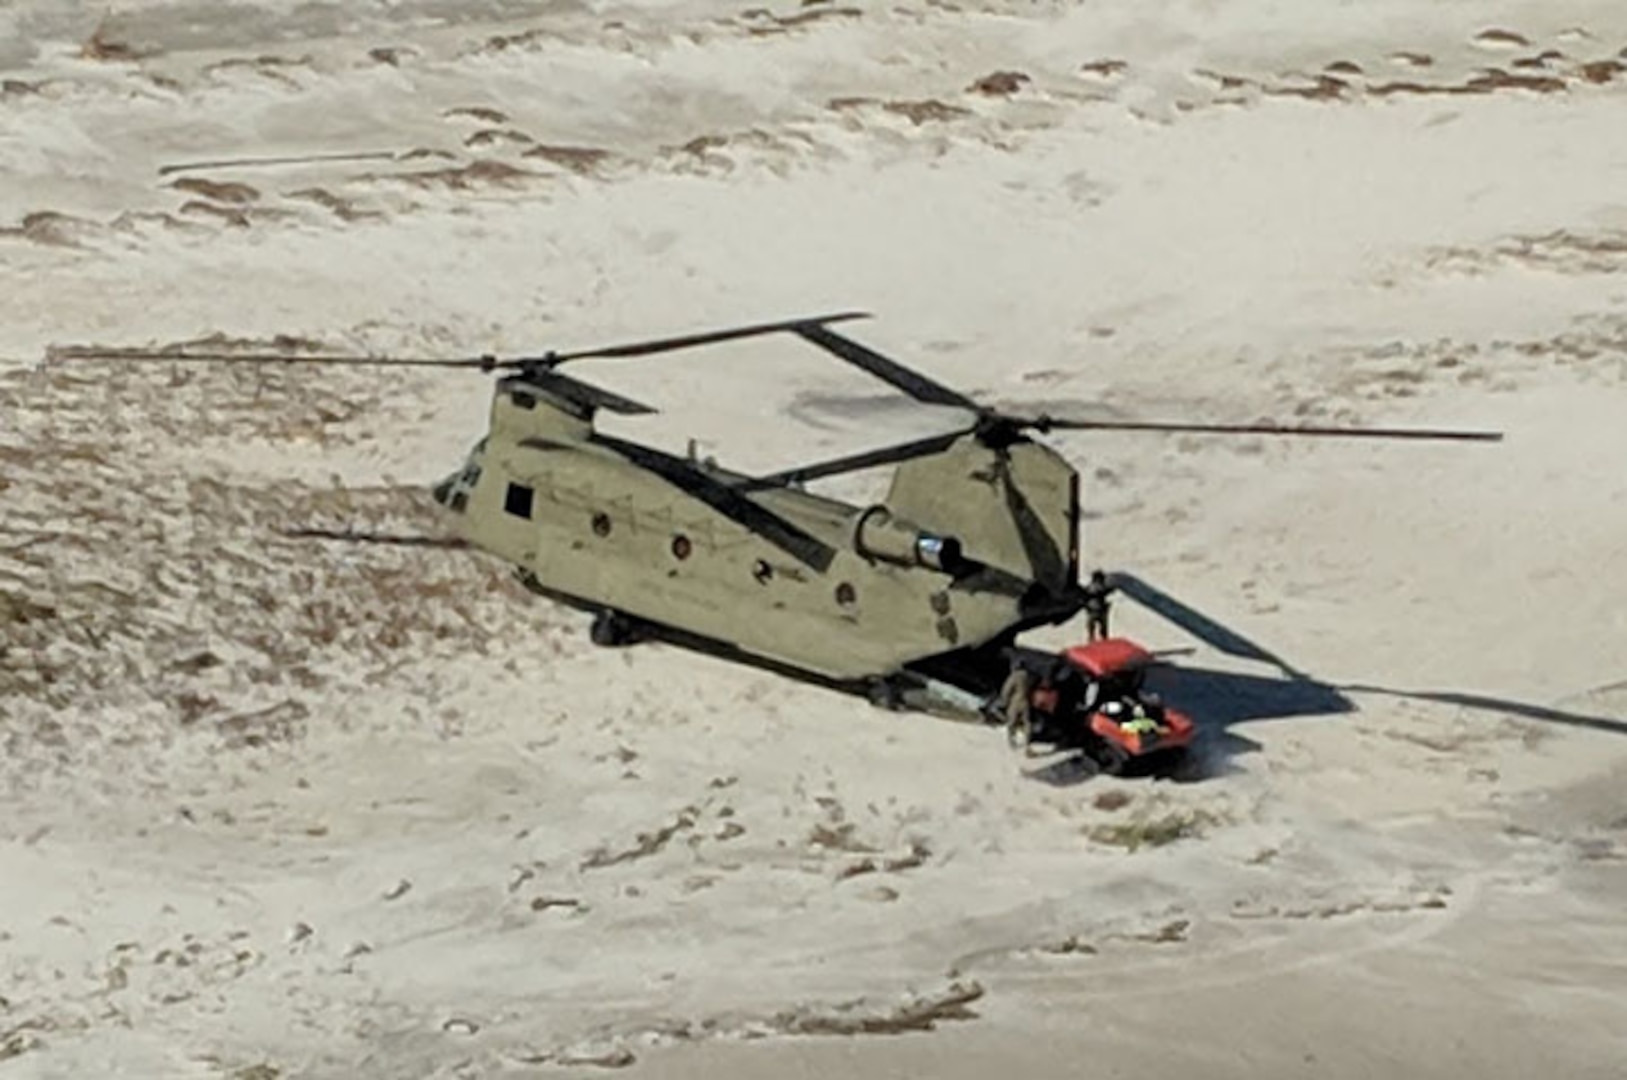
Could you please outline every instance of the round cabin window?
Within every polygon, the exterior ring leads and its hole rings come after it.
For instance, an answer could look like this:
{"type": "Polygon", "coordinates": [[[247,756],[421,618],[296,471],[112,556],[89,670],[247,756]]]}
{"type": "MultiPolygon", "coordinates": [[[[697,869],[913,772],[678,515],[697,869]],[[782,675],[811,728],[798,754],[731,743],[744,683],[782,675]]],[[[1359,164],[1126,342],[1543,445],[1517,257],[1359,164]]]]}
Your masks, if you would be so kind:
{"type": "Polygon", "coordinates": [[[600,537],[608,536],[612,529],[611,519],[603,512],[598,512],[593,515],[592,522],[592,529],[595,534],[600,537]]]}
{"type": "Polygon", "coordinates": [[[688,558],[692,550],[691,542],[685,535],[677,534],[671,542],[671,552],[678,560],[684,560],[688,558]]]}

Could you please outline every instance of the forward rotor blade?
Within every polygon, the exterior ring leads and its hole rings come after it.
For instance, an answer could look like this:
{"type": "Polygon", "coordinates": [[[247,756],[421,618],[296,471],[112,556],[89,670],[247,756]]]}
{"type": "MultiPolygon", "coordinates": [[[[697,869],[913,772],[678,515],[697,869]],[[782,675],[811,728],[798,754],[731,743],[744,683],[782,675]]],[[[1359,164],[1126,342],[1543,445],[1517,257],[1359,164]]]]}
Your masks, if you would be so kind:
{"type": "Polygon", "coordinates": [[[681,491],[703,503],[818,572],[824,572],[834,559],[835,549],[789,520],[748,498],[732,485],[708,474],[686,460],[653,448],[629,442],[601,433],[591,435],[593,442],[620,455],[634,465],[657,475],[681,491]]]}
{"type": "Polygon", "coordinates": [[[793,330],[798,331],[828,323],[870,317],[868,312],[850,311],[790,320],[783,320],[605,347],[548,354],[537,359],[552,363],[591,358],[632,357],[695,347],[748,337],[793,330]]]}
{"type": "Polygon", "coordinates": [[[265,354],[144,350],[108,350],[73,347],[51,348],[47,353],[47,360],[115,360],[125,362],[161,362],[315,364],[334,365],[463,368],[484,370],[513,365],[486,358],[449,359],[410,358],[309,354],[265,354]]]}
{"type": "Polygon", "coordinates": [[[970,432],[965,429],[863,452],[747,480],[733,485],[735,490],[748,491],[785,486],[790,484],[902,461],[942,451],[970,432]]]}
{"type": "Polygon", "coordinates": [[[47,360],[116,360],[130,362],[261,363],[345,365],[407,366],[494,371],[545,367],[578,359],[635,357],[696,347],[765,334],[821,328],[823,324],[869,317],[868,312],[848,311],[789,320],[775,321],[626,344],[500,360],[492,356],[453,359],[381,357],[287,353],[267,354],[173,350],[103,349],[77,346],[53,347],[47,350],[47,360]]]}
{"type": "Polygon", "coordinates": [[[1042,430],[1122,430],[1225,434],[1294,435],[1331,437],[1361,437],[1397,439],[1477,441],[1501,441],[1504,435],[1499,432],[1423,429],[1344,428],[1313,426],[1289,426],[1269,424],[1249,424],[1239,425],[1163,422],[1070,420],[1041,417],[1033,423],[1042,430]]]}
{"type": "Polygon", "coordinates": [[[805,324],[795,327],[796,332],[805,339],[893,386],[921,402],[962,408],[981,413],[983,408],[967,397],[852,340],[816,324],[805,324]]]}
{"type": "Polygon", "coordinates": [[[297,539],[329,540],[335,542],[397,546],[442,548],[452,550],[463,550],[471,547],[468,541],[455,537],[391,534],[363,531],[329,529],[313,527],[276,530],[284,538],[297,539]]]}

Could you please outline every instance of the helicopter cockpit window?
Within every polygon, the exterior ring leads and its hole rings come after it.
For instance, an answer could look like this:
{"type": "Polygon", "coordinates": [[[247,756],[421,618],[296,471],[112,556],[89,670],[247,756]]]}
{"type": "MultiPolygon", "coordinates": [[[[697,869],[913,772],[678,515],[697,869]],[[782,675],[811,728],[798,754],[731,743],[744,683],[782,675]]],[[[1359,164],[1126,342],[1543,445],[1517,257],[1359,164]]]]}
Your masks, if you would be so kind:
{"type": "Polygon", "coordinates": [[[504,508],[507,513],[522,518],[530,518],[532,513],[534,492],[532,487],[509,483],[506,494],[504,508]]]}

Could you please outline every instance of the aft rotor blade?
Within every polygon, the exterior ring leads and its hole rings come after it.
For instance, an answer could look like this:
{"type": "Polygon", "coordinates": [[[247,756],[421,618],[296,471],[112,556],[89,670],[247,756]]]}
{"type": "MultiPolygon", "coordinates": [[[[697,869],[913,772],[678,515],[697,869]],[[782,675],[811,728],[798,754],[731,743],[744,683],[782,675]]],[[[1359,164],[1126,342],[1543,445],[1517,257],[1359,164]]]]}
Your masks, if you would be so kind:
{"type": "Polygon", "coordinates": [[[743,338],[820,326],[827,323],[870,317],[868,312],[850,311],[790,320],[782,320],[605,347],[547,354],[539,359],[550,363],[589,358],[634,357],[707,345],[743,338]]]}
{"type": "Polygon", "coordinates": [[[1265,662],[1276,667],[1290,678],[1304,678],[1302,674],[1273,653],[1132,573],[1114,570],[1108,579],[1123,595],[1155,613],[1221,652],[1235,657],[1265,662]]]}
{"type": "Polygon", "coordinates": [[[942,451],[968,434],[968,429],[953,432],[880,448],[747,480],[734,485],[736,490],[749,491],[775,487],[898,462],[942,451]]]}
{"type": "Polygon", "coordinates": [[[565,399],[595,409],[604,409],[625,415],[650,415],[658,411],[652,407],[608,390],[550,370],[533,373],[529,378],[531,384],[565,399]]]}
{"type": "Polygon", "coordinates": [[[982,407],[968,397],[821,325],[805,324],[794,328],[805,339],[893,386],[921,402],[956,407],[982,413],[982,407]]]}
{"type": "Polygon", "coordinates": [[[1165,422],[1070,420],[1041,417],[1033,423],[1042,430],[1118,430],[1226,434],[1252,434],[1294,436],[1359,437],[1394,439],[1476,441],[1502,441],[1503,433],[1495,432],[1432,429],[1350,428],[1311,426],[1289,426],[1270,424],[1250,424],[1238,425],[1165,422]]]}

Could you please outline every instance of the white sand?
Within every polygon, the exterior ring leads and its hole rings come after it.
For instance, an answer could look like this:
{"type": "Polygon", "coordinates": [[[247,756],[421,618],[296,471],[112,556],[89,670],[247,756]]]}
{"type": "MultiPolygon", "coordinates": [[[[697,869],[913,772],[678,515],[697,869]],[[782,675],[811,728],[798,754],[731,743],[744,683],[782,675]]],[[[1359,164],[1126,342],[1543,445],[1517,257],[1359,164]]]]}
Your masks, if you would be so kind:
{"type": "MultiPolygon", "coordinates": [[[[308,5],[121,2],[101,37],[149,56],[82,59],[97,18],[37,0],[0,13],[0,735],[0,1077],[476,1077],[627,1070],[655,1075],[1619,1076],[1627,1049],[1619,1008],[1627,983],[1627,805],[1627,199],[1627,14],[1618,2],[954,4],[750,15],[698,3],[308,5]],[[277,525],[432,530],[426,490],[480,434],[490,382],[460,373],[31,370],[47,346],[298,336],[339,348],[456,356],[569,347],[854,306],[877,314],[854,335],[986,400],[1159,419],[1315,418],[1501,429],[1503,445],[1377,445],[1107,434],[1056,438],[1087,477],[1087,563],[1132,570],[1270,650],[1312,682],[1220,654],[1145,611],[1121,604],[1117,625],[1152,646],[1177,648],[1210,745],[1206,780],[1040,783],[994,732],[906,716],[663,647],[594,651],[581,618],[526,596],[496,564],[456,553],[291,544],[277,525]],[[910,1035],[819,1035],[956,997],[972,1012],[910,1035]],[[1120,822],[1192,821],[1194,835],[1129,852],[1110,842],[1120,822]],[[184,161],[368,152],[387,158],[171,172],[184,161]],[[998,69],[1031,77],[1009,98],[966,90],[998,69]],[[578,173],[536,146],[608,150],[578,173]],[[1295,96],[1342,60],[1340,99],[1295,96]]],[[[951,423],[793,341],[582,368],[664,411],[606,427],[761,470],[924,433],[951,423]]],[[[829,489],[858,497],[879,480],[854,476],[829,489]]]]}

